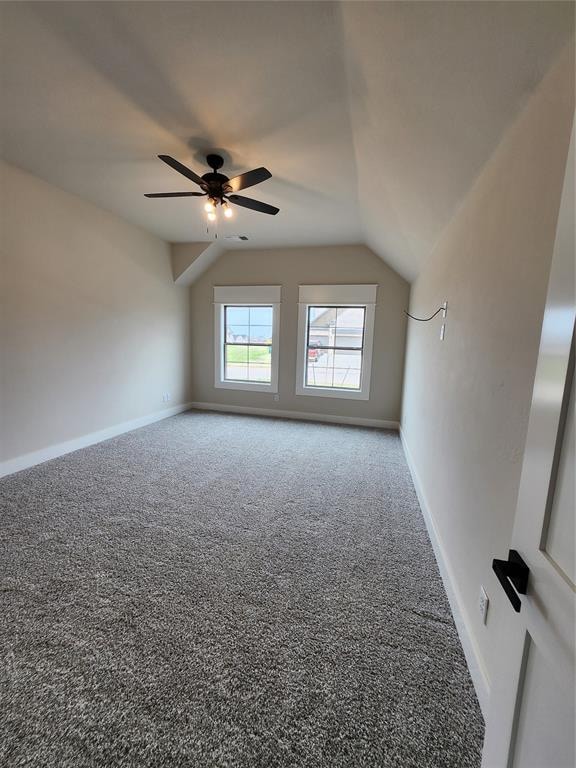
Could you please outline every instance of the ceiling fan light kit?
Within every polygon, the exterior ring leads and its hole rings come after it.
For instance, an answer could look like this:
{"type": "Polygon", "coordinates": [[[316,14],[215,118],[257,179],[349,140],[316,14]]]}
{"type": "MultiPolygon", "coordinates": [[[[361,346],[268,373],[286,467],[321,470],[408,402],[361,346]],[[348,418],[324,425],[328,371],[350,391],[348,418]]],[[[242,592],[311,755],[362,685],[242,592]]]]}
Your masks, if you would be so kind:
{"type": "Polygon", "coordinates": [[[229,203],[270,215],[277,215],[279,209],[266,203],[236,194],[240,190],[253,186],[271,178],[272,174],[265,168],[261,167],[232,178],[219,172],[224,162],[222,156],[215,154],[208,154],[206,158],[207,164],[213,170],[200,176],[177,160],[167,155],[158,155],[159,159],[196,184],[201,188],[202,192],[147,193],[144,197],[153,198],[190,197],[208,196],[208,201],[203,205],[209,221],[216,221],[218,205],[222,208],[225,218],[231,218],[234,213],[229,203]]]}

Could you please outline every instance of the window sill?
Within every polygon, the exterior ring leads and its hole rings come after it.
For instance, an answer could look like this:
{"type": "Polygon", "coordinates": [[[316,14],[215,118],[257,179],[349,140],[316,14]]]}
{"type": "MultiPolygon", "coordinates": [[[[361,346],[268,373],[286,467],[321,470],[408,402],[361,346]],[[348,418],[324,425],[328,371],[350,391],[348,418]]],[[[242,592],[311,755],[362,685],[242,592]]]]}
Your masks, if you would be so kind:
{"type": "Polygon", "coordinates": [[[271,383],[265,383],[234,381],[223,381],[215,381],[214,388],[247,391],[256,391],[258,392],[276,394],[278,391],[278,387],[271,383]]]}
{"type": "Polygon", "coordinates": [[[312,396],[334,398],[356,400],[369,400],[369,391],[355,390],[349,390],[330,388],[313,387],[299,386],[296,391],[296,395],[312,396]]]}

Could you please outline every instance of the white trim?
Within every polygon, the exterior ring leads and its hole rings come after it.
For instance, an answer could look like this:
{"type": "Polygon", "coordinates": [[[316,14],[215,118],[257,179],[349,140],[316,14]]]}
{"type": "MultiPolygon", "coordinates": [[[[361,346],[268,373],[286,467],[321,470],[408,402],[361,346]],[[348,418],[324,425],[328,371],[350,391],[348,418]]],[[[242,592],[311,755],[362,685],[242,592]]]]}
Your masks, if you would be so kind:
{"type": "Polygon", "coordinates": [[[192,402],[189,406],[193,409],[229,413],[234,413],[267,417],[329,423],[387,429],[398,431],[400,424],[396,421],[347,416],[340,416],[284,410],[269,409],[256,407],[242,406],[203,402],[192,402]]]}
{"type": "Polygon", "coordinates": [[[13,458],[0,463],[0,478],[45,462],[58,457],[109,439],[124,433],[129,432],[188,410],[192,407],[190,403],[186,403],[158,411],[135,419],[119,423],[101,430],[94,432],[63,442],[51,445],[36,451],[13,458]]]}
{"type": "Polygon", "coordinates": [[[214,302],[231,304],[235,303],[246,304],[268,304],[279,303],[281,300],[281,286],[259,285],[261,286],[214,286],[214,302]]]}
{"type": "MultiPolygon", "coordinates": [[[[369,303],[360,304],[365,308],[364,327],[364,337],[362,354],[361,385],[360,390],[349,390],[334,388],[311,387],[305,385],[306,365],[306,347],[308,308],[311,303],[300,303],[298,309],[298,329],[296,379],[295,391],[297,395],[312,396],[367,401],[370,397],[370,386],[374,329],[375,305],[369,303]]],[[[340,302],[338,306],[345,306],[349,304],[359,306],[349,300],[344,303],[340,302]]],[[[354,288],[357,286],[341,286],[354,288]]],[[[328,289],[332,286],[324,286],[328,289]]]]}
{"type": "MultiPolygon", "coordinates": [[[[255,391],[263,393],[277,393],[279,376],[279,339],[280,317],[280,303],[265,304],[265,306],[272,306],[273,312],[271,363],[271,379],[270,383],[224,380],[224,346],[223,342],[224,314],[224,308],[226,304],[243,305],[244,303],[233,298],[229,301],[224,303],[214,303],[214,387],[218,389],[224,389],[250,391],[255,391]]],[[[252,301],[246,306],[260,306],[252,301]]]]}
{"type": "Polygon", "coordinates": [[[299,302],[310,304],[323,303],[340,304],[372,304],[376,302],[377,284],[343,285],[330,285],[299,285],[299,302]]]}
{"type": "Polygon", "coordinates": [[[486,719],[490,694],[490,686],[489,679],[470,625],[463,597],[459,589],[431,510],[429,505],[404,433],[400,424],[399,432],[402,444],[422,513],[433,549],[466,660],[484,718],[486,719]]]}

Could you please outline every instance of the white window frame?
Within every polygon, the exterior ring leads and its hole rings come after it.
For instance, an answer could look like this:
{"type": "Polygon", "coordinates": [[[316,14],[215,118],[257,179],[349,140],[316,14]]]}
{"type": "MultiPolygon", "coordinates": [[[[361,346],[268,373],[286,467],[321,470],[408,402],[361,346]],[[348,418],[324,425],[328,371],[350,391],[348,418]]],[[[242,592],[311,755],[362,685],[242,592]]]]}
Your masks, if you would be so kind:
{"type": "Polygon", "coordinates": [[[281,286],[214,286],[214,297],[215,322],[214,331],[215,353],[215,375],[214,384],[215,388],[235,390],[254,391],[274,394],[278,392],[279,344],[279,331],[281,292],[281,286]],[[271,365],[271,382],[253,382],[229,381],[224,378],[225,369],[224,360],[224,309],[226,305],[243,306],[272,306],[273,310],[271,365]]]}
{"type": "Polygon", "coordinates": [[[296,394],[300,395],[359,400],[369,400],[372,363],[373,340],[377,285],[300,285],[299,291],[297,369],[296,386],[296,394]],[[337,388],[310,386],[305,384],[307,350],[306,346],[308,315],[309,306],[321,306],[324,305],[342,307],[349,306],[365,308],[363,348],[361,375],[361,385],[359,390],[349,390],[337,388]]]}

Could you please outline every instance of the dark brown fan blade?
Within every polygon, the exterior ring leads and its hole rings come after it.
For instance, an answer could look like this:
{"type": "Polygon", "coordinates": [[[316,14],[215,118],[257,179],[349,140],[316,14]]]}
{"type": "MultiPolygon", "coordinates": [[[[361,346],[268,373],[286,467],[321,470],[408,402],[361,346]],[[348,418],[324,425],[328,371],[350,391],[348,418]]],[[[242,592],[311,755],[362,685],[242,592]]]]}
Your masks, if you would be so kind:
{"type": "Polygon", "coordinates": [[[236,192],[249,187],[260,183],[272,177],[272,175],[266,168],[261,167],[227,180],[226,185],[230,192],[236,192]]]}
{"type": "Polygon", "coordinates": [[[178,161],[170,156],[164,155],[158,155],[159,158],[175,170],[177,171],[200,186],[204,186],[205,183],[201,177],[178,161]]]}
{"type": "Polygon", "coordinates": [[[231,195],[227,198],[234,204],[260,212],[272,215],[276,215],[279,211],[278,208],[256,200],[242,196],[236,195],[231,195]]]}
{"type": "Polygon", "coordinates": [[[205,193],[195,192],[174,192],[170,193],[148,193],[143,196],[150,198],[171,198],[180,197],[201,196],[205,196],[205,193]]]}

